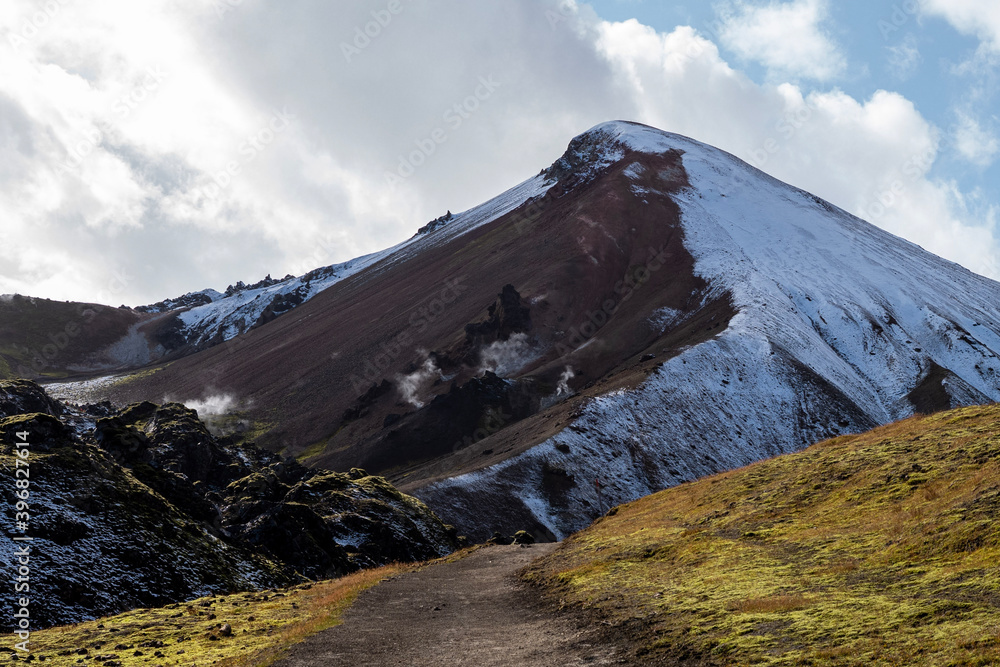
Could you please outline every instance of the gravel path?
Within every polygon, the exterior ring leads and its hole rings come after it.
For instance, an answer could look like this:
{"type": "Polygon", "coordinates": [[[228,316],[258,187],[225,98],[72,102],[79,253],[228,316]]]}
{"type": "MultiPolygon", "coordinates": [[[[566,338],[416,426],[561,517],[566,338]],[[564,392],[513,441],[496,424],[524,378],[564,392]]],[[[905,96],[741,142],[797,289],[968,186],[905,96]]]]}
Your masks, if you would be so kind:
{"type": "Polygon", "coordinates": [[[515,573],[533,559],[551,551],[556,545],[546,544],[525,548],[498,546],[484,548],[459,561],[437,565],[390,580],[364,592],[344,616],[344,624],[318,634],[294,648],[278,665],[285,667],[448,666],[473,665],[484,667],[529,664],[568,666],[626,664],[623,650],[600,643],[598,628],[589,627],[574,615],[556,614],[539,604],[531,591],[517,580],[515,573]]]}

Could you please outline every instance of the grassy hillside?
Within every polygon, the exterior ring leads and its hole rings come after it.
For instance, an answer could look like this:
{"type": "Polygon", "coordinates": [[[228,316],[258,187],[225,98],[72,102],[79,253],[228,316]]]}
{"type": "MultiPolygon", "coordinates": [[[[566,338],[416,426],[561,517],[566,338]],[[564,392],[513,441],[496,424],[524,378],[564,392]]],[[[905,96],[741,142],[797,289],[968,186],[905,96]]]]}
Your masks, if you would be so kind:
{"type": "Polygon", "coordinates": [[[290,646],[317,632],[339,624],[342,613],[362,591],[387,578],[412,569],[417,566],[393,565],[377,569],[367,570],[338,579],[287,589],[204,598],[159,609],[141,610],[77,625],[53,628],[33,633],[31,647],[33,656],[51,665],[73,665],[94,660],[99,664],[125,667],[155,664],[174,665],[217,665],[221,667],[257,667],[272,663],[290,646]]]}
{"type": "Polygon", "coordinates": [[[826,441],[805,451],[678,487],[621,507],[589,529],[568,539],[562,548],[533,567],[528,576],[566,603],[592,608],[625,631],[642,637],[650,654],[671,655],[691,664],[834,665],[975,665],[1000,663],[1000,466],[1000,406],[970,408],[915,418],[865,434],[826,441]]]}

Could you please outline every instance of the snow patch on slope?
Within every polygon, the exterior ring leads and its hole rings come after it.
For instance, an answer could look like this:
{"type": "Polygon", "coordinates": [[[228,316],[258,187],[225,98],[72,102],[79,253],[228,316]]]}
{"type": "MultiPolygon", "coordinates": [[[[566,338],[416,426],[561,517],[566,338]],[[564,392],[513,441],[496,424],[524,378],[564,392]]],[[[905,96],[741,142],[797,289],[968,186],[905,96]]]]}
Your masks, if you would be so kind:
{"type": "Polygon", "coordinates": [[[45,390],[51,397],[64,402],[79,404],[95,403],[101,401],[107,394],[109,390],[126,380],[128,376],[122,375],[111,375],[85,380],[60,383],[49,383],[44,386],[45,390]]]}
{"type": "Polygon", "coordinates": [[[139,329],[142,322],[131,325],[126,335],[107,349],[104,354],[118,367],[140,367],[151,363],[154,359],[162,356],[166,351],[160,346],[154,346],[151,350],[151,345],[147,338],[140,333],[139,329]]]}
{"type": "Polygon", "coordinates": [[[654,329],[663,333],[682,321],[685,316],[683,312],[675,309],[665,307],[655,311],[650,315],[649,320],[654,329]]]}

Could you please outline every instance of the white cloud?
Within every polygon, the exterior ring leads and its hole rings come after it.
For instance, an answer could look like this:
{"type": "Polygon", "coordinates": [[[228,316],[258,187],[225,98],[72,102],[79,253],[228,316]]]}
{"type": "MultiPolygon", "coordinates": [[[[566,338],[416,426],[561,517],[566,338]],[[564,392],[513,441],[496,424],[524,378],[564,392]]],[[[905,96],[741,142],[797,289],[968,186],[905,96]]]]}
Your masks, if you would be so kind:
{"type": "Polygon", "coordinates": [[[597,97],[581,102],[581,84],[608,86],[600,72],[587,72],[585,63],[595,61],[592,46],[553,0],[521,0],[490,6],[441,0],[408,4],[348,63],[341,49],[387,8],[384,0],[343,3],[295,0],[277,6],[253,1],[233,4],[220,18],[212,0],[64,3],[41,25],[33,25],[38,4],[29,0],[7,0],[0,15],[0,108],[0,145],[7,150],[0,171],[0,214],[12,243],[40,248],[69,262],[28,265],[24,254],[0,267],[0,291],[92,300],[114,282],[113,304],[150,302],[187,291],[304,270],[384,248],[409,236],[434,216],[475,205],[553,161],[579,126],[581,114],[598,120],[613,116],[611,104],[597,97]],[[394,190],[385,187],[385,174],[438,126],[448,129],[447,140],[405,184],[394,190]],[[480,78],[493,76],[502,86],[456,129],[444,117],[476,91],[480,78]],[[268,131],[274,111],[287,108],[295,117],[280,134],[268,131]],[[151,68],[166,74],[148,91],[145,80],[151,68]],[[112,265],[130,279],[117,281],[112,265]]]}
{"type": "Polygon", "coordinates": [[[909,34],[902,42],[896,45],[886,47],[888,54],[887,60],[890,73],[898,79],[905,81],[911,78],[917,71],[922,61],[922,57],[918,47],[915,35],[909,34]]]}
{"type": "Polygon", "coordinates": [[[941,16],[962,33],[975,36],[982,40],[986,47],[996,51],[1000,51],[1000,4],[993,0],[923,0],[922,7],[927,14],[941,16]]]}
{"type": "Polygon", "coordinates": [[[956,150],[963,158],[976,165],[984,168],[992,165],[1000,151],[1000,140],[995,132],[985,130],[975,118],[963,112],[959,112],[957,123],[954,129],[954,142],[956,150]]]}
{"type": "Polygon", "coordinates": [[[789,76],[826,81],[840,76],[846,68],[846,60],[835,42],[822,25],[828,18],[828,0],[795,0],[791,2],[779,2],[772,0],[763,5],[743,0],[739,0],[722,12],[723,26],[720,36],[723,44],[743,58],[759,62],[781,76],[789,76]]]}

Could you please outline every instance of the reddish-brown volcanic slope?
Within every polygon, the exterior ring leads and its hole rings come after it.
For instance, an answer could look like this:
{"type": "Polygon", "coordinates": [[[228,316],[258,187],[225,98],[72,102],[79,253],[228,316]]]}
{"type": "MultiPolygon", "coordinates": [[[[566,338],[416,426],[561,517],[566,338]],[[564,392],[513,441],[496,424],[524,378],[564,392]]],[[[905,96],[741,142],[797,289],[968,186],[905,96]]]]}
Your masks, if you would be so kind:
{"type": "MultiPolygon", "coordinates": [[[[693,259],[684,248],[678,208],[668,196],[644,193],[633,186],[667,192],[687,185],[679,154],[631,154],[580,184],[571,156],[549,173],[562,179],[545,195],[480,228],[401,260],[391,258],[334,286],[291,313],[231,342],[180,360],[124,389],[118,399],[198,398],[210,394],[231,393],[249,406],[249,416],[272,425],[261,444],[293,454],[313,453],[312,461],[337,469],[366,464],[385,471],[416,465],[451,452],[452,441],[420,451],[391,451],[385,417],[416,412],[395,389],[370,404],[357,419],[345,421],[344,414],[372,384],[414,371],[430,353],[452,350],[463,344],[466,324],[483,321],[504,285],[512,284],[530,308],[532,341],[540,355],[512,376],[531,379],[536,392],[552,393],[568,365],[577,373],[569,385],[578,391],[635,367],[643,355],[701,340],[728,319],[726,294],[707,299],[707,285],[693,274],[693,259]],[[659,307],[698,313],[683,327],[664,334],[647,321],[659,307]]],[[[521,438],[529,441],[553,427],[536,415],[537,428],[521,438]]],[[[475,375],[475,369],[463,367],[452,381],[459,385],[475,375]]],[[[442,382],[427,390],[437,394],[448,393],[451,383],[442,382]]]]}

